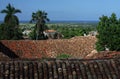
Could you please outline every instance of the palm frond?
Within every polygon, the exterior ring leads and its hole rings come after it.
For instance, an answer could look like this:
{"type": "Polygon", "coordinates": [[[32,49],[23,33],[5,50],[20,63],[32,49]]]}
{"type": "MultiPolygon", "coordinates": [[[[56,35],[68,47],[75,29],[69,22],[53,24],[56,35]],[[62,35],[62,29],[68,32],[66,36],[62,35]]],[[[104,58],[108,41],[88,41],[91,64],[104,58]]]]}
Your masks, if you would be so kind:
{"type": "Polygon", "coordinates": [[[8,24],[14,23],[18,25],[19,24],[19,20],[17,16],[14,14],[19,13],[20,13],[22,12],[18,9],[16,9],[12,6],[11,6],[10,2],[6,7],[6,9],[2,10],[1,13],[6,13],[6,15],[4,19],[5,24],[6,23],[10,23],[8,24]]]}
{"type": "Polygon", "coordinates": [[[0,12],[2,13],[7,13],[5,14],[9,13],[7,9],[6,11],[5,9],[0,12]]]}
{"type": "Polygon", "coordinates": [[[14,13],[22,13],[21,10],[17,9],[15,9],[14,13]]]}

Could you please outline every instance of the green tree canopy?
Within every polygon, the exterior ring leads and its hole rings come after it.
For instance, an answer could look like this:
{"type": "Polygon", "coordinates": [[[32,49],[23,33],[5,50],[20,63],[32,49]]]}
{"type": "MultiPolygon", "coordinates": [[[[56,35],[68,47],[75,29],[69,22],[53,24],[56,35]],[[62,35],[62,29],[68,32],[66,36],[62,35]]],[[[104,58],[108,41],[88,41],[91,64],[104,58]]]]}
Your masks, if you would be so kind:
{"type": "Polygon", "coordinates": [[[19,20],[17,16],[14,14],[18,13],[22,13],[21,12],[19,9],[15,9],[14,7],[9,4],[6,6],[6,9],[2,10],[1,13],[5,13],[6,15],[4,19],[4,23],[0,25],[0,36],[1,34],[0,39],[4,40],[2,39],[5,39],[8,40],[6,39],[10,40],[14,39],[15,40],[22,39],[22,33],[18,26],[19,26],[19,20]]]}
{"type": "Polygon", "coordinates": [[[0,40],[16,40],[23,39],[22,34],[23,36],[21,29],[17,28],[11,28],[11,25],[9,25],[5,23],[4,23],[0,25],[0,40]]]}
{"type": "Polygon", "coordinates": [[[97,25],[98,37],[97,35],[98,40],[96,44],[96,47],[98,51],[103,51],[107,48],[112,51],[120,51],[120,20],[118,20],[115,13],[113,13],[110,17],[102,15],[104,16],[100,17],[100,20],[98,26],[97,25]]]}

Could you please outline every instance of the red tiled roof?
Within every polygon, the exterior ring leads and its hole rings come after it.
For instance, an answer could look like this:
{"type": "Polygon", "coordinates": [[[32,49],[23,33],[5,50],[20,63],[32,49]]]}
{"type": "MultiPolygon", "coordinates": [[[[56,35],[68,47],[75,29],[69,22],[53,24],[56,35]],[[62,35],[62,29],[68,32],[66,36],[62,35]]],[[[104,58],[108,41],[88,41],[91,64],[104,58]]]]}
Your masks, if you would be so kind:
{"type": "MultiPolygon", "coordinates": [[[[1,42],[4,46],[5,47],[6,47],[13,52],[18,56],[21,58],[33,58],[31,57],[36,58],[36,57],[41,58],[42,57],[40,52],[38,51],[40,51],[37,47],[34,41],[24,40],[19,41],[15,40],[2,40],[1,42]]],[[[3,48],[3,50],[4,50],[4,49],[3,48]]],[[[4,53],[4,52],[3,51],[3,53],[4,53]]],[[[8,53],[9,53],[9,52],[8,51],[8,53]]]]}
{"type": "Polygon", "coordinates": [[[48,32],[46,33],[51,32],[56,32],[56,30],[45,30],[45,32],[48,32]]]}
{"type": "Polygon", "coordinates": [[[94,54],[90,56],[86,56],[85,58],[89,59],[93,58],[91,59],[102,58],[120,58],[120,52],[112,51],[101,51],[103,52],[99,52],[94,54]]]}
{"type": "Polygon", "coordinates": [[[0,61],[0,79],[120,79],[120,60],[119,58],[117,59],[106,59],[88,60],[80,60],[76,59],[62,60],[55,59],[41,60],[24,60],[14,61],[0,61]]]}
{"type": "MultiPolygon", "coordinates": [[[[94,50],[94,46],[96,41],[96,38],[91,36],[87,36],[89,37],[76,37],[71,39],[67,39],[51,40],[37,40],[39,41],[33,40],[1,40],[0,43],[0,50],[2,53],[6,53],[8,55],[10,52],[16,54],[14,55],[17,59],[17,55],[20,58],[35,58],[50,57],[55,57],[60,54],[63,53],[71,55],[74,58],[82,58],[86,56],[88,54],[93,50],[94,50]],[[9,52],[8,50],[9,48],[9,52]]],[[[9,55],[9,57],[11,56],[12,58],[12,55],[9,55]]]]}

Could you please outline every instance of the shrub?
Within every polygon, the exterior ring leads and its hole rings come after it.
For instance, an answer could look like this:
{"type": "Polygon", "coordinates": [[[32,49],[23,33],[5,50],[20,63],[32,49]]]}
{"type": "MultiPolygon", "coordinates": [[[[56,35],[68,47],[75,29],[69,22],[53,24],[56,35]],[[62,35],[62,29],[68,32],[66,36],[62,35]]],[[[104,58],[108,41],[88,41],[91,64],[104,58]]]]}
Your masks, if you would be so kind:
{"type": "Polygon", "coordinates": [[[63,59],[72,57],[68,54],[67,54],[61,53],[63,54],[59,54],[56,58],[63,59]]]}

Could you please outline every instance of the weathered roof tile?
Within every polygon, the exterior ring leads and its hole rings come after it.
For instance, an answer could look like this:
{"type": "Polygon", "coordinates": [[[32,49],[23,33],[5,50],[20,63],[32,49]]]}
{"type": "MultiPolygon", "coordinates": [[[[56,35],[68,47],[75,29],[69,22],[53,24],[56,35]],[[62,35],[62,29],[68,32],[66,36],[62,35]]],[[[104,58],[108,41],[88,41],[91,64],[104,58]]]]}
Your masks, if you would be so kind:
{"type": "Polygon", "coordinates": [[[103,52],[99,52],[92,55],[93,54],[85,56],[84,58],[86,59],[90,59],[103,58],[120,58],[120,52],[118,51],[101,51],[103,52]]]}
{"type": "Polygon", "coordinates": [[[49,78],[54,79],[120,79],[120,60],[119,58],[117,59],[105,59],[87,60],[82,60],[74,59],[76,60],[68,59],[64,59],[60,60],[56,59],[52,60],[51,59],[47,60],[38,60],[40,59],[32,60],[24,60],[0,61],[0,78],[5,79],[3,78],[11,79],[22,78],[41,79],[49,78]]]}
{"type": "Polygon", "coordinates": [[[94,37],[75,37],[77,38],[67,39],[51,40],[37,40],[39,41],[31,40],[0,40],[0,52],[6,55],[8,55],[9,58],[18,58],[16,57],[21,58],[38,58],[47,57],[54,58],[60,54],[63,53],[71,55],[74,58],[82,58],[86,56],[88,54],[93,50],[94,50],[94,46],[96,41],[96,38],[94,37]],[[14,53],[14,57],[13,56],[14,53]]]}

